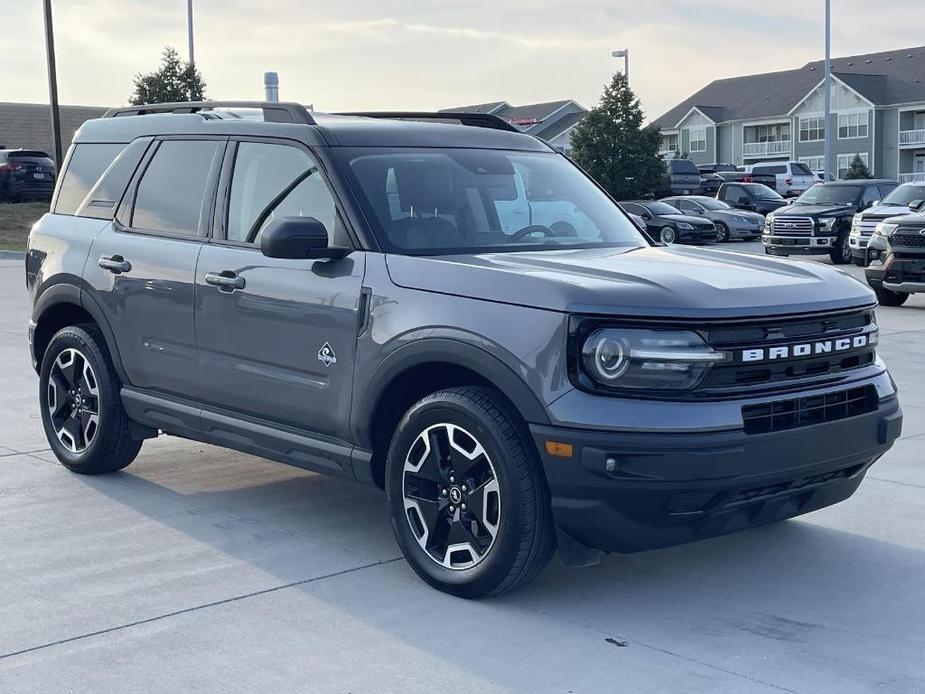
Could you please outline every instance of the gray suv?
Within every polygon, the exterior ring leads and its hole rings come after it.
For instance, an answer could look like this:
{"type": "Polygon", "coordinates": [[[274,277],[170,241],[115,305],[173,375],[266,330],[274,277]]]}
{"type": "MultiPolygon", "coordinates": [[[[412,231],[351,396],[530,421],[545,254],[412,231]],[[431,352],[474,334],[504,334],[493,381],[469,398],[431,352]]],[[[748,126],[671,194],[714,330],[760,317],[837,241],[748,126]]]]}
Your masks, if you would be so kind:
{"type": "Polygon", "coordinates": [[[298,104],[210,103],[135,106],[83,124],[67,156],[49,213],[33,227],[25,263],[33,309],[28,335],[40,379],[39,407],[49,444],[66,469],[85,474],[116,472],[134,460],[144,440],[162,433],[210,443],[384,488],[397,541],[411,566],[427,583],[458,596],[475,597],[508,591],[534,578],[556,549],[567,565],[593,564],[602,552],[631,552],[701,539],[813,511],[848,498],[900,433],[902,416],[894,383],[876,353],[875,299],[869,288],[829,267],[653,243],[597,185],[563,155],[493,116],[466,114],[311,114],[298,104]]]}

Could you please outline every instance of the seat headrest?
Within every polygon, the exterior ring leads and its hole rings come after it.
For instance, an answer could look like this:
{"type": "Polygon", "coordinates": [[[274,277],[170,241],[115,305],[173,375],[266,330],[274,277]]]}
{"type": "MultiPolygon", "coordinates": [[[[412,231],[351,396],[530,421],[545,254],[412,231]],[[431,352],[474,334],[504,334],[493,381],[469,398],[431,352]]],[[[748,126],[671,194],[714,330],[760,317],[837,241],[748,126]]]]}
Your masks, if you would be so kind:
{"type": "Polygon", "coordinates": [[[444,213],[451,212],[454,207],[454,182],[451,169],[448,165],[432,161],[416,160],[400,162],[395,165],[395,177],[402,209],[409,210],[412,206],[416,212],[432,214],[435,209],[444,213]]]}

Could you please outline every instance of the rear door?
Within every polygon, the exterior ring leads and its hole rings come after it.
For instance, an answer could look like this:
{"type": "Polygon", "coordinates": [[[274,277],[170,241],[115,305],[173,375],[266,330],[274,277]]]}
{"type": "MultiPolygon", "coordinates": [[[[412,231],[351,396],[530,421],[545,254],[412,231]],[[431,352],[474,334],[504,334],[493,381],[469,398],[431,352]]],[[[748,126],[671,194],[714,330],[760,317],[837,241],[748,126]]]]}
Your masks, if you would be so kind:
{"type": "MultiPolygon", "coordinates": [[[[166,138],[152,143],[126,192],[115,218],[93,241],[84,273],[112,328],[129,383],[134,386],[186,398],[197,397],[196,354],[193,301],[196,263],[212,216],[215,188],[226,144],[225,138],[166,138]]],[[[82,208],[93,204],[96,192],[86,196],[82,208]]],[[[97,204],[112,203],[103,191],[97,204]]]]}
{"type": "Polygon", "coordinates": [[[281,259],[264,257],[259,248],[260,232],[276,217],[311,216],[326,224],[331,244],[352,247],[335,199],[317,160],[306,148],[283,140],[234,140],[222,174],[219,211],[213,230],[213,241],[203,249],[196,275],[195,308],[201,394],[206,404],[276,424],[345,440],[349,439],[349,414],[365,257],[359,250],[340,260],[281,259]],[[267,210],[273,210],[259,227],[257,223],[267,210]],[[257,235],[249,241],[251,228],[257,235]],[[302,176],[302,181],[286,192],[302,176]]]}

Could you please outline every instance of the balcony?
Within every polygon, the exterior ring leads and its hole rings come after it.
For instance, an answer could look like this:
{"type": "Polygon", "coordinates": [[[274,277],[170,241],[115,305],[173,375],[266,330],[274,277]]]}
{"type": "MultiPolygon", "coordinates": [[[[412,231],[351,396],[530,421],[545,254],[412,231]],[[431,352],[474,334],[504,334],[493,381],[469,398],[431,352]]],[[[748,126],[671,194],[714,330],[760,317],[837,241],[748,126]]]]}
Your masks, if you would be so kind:
{"type": "Polygon", "coordinates": [[[898,179],[900,183],[925,182],[925,172],[917,172],[915,173],[902,173],[898,174],[898,179]]]}
{"type": "Polygon", "coordinates": [[[911,130],[901,130],[899,133],[899,146],[921,145],[925,145],[925,129],[915,129],[911,130]]]}
{"type": "Polygon", "coordinates": [[[757,157],[772,156],[789,155],[791,150],[791,140],[779,140],[781,141],[761,142],[747,142],[743,144],[743,157],[757,157]]]}

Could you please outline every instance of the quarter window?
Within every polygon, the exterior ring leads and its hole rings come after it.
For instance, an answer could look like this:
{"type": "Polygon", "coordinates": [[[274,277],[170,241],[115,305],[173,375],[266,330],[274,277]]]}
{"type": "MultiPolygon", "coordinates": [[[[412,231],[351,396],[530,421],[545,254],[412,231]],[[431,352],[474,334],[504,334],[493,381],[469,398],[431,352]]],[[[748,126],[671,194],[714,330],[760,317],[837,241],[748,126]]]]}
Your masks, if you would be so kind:
{"type": "Polygon", "coordinates": [[[801,142],[820,141],[825,139],[825,121],[824,117],[799,118],[800,130],[799,138],[801,142]]]}
{"type": "Polygon", "coordinates": [[[838,135],[839,139],[859,138],[864,138],[868,137],[869,122],[869,111],[862,112],[846,113],[838,115],[838,135]]]}
{"type": "Polygon", "coordinates": [[[343,239],[333,238],[344,234],[337,220],[335,202],[322,177],[316,161],[303,150],[287,145],[243,142],[238,145],[233,172],[227,222],[226,239],[241,242],[259,242],[260,235],[270,222],[279,217],[312,217],[326,225],[332,245],[343,245],[343,239]]]}
{"type": "Polygon", "coordinates": [[[134,228],[175,234],[196,235],[204,225],[210,202],[205,195],[209,180],[210,171],[217,166],[225,144],[219,141],[166,140],[160,143],[138,186],[130,225],[134,228]]]}
{"type": "Polygon", "coordinates": [[[75,145],[66,171],[60,187],[54,213],[72,215],[76,213],[87,194],[103,173],[125,146],[124,144],[107,144],[86,143],[75,145]]]}

